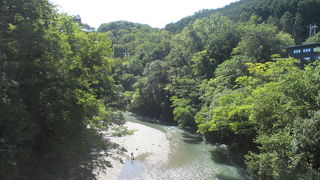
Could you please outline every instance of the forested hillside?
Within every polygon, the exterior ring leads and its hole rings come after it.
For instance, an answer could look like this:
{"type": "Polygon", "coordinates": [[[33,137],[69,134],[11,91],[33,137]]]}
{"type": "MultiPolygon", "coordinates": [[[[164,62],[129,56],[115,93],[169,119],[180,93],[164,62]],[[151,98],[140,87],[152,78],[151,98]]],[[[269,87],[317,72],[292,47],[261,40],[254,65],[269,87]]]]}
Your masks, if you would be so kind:
{"type": "Polygon", "coordinates": [[[175,23],[168,24],[165,29],[172,32],[180,32],[189,24],[200,18],[209,17],[213,14],[219,13],[220,14],[228,17],[232,20],[238,22],[244,22],[249,20],[252,14],[254,14],[262,18],[262,21],[271,24],[275,25],[278,29],[286,32],[292,34],[297,43],[301,43],[303,41],[308,37],[309,33],[308,29],[306,27],[310,24],[314,24],[320,25],[320,21],[318,17],[320,16],[320,10],[319,12],[320,4],[320,0],[240,0],[224,7],[219,9],[208,9],[200,11],[196,13],[192,16],[186,17],[175,23]]]}
{"type": "MultiPolygon", "coordinates": [[[[159,118],[166,121],[174,121],[179,127],[192,127],[205,136],[208,141],[228,144],[234,155],[234,159],[239,163],[245,163],[251,175],[258,179],[314,179],[319,178],[319,131],[319,78],[318,74],[319,66],[309,66],[302,70],[294,65],[298,62],[293,59],[284,59],[287,55],[284,48],[306,39],[307,35],[307,24],[317,22],[317,8],[320,2],[315,0],[297,1],[264,1],[244,0],[232,4],[224,8],[211,11],[204,10],[175,24],[170,24],[164,29],[152,29],[148,26],[134,24],[126,22],[115,22],[103,25],[97,30],[109,34],[113,42],[115,64],[112,68],[113,75],[128,110],[143,115],[159,118]]],[[[318,41],[318,34],[306,42],[318,41]]]]}

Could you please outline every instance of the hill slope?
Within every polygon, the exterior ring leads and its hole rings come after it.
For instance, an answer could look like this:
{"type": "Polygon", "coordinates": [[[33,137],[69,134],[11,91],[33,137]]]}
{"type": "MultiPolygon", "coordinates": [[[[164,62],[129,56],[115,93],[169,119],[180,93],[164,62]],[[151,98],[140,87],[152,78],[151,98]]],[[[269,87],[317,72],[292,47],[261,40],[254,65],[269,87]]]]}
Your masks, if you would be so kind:
{"type": "Polygon", "coordinates": [[[257,15],[262,18],[262,21],[272,24],[276,25],[280,29],[293,35],[298,44],[299,43],[304,40],[308,37],[308,30],[307,26],[314,23],[320,25],[320,19],[318,18],[320,14],[319,7],[320,9],[320,0],[240,0],[224,7],[225,8],[206,10],[202,10],[198,12],[191,16],[186,17],[177,22],[166,25],[165,29],[172,32],[181,32],[184,27],[198,19],[210,16],[213,14],[218,13],[222,15],[227,16],[235,21],[247,21],[253,14],[257,15]]]}

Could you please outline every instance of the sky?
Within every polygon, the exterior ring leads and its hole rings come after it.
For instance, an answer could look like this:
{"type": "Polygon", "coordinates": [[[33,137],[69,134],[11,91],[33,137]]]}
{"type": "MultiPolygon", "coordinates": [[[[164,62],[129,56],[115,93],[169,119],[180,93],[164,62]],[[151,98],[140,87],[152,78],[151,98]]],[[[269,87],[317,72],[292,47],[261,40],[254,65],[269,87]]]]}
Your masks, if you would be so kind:
{"type": "Polygon", "coordinates": [[[205,9],[214,9],[219,8],[236,1],[237,0],[48,0],[59,7],[60,12],[64,12],[70,15],[80,15],[82,22],[94,27],[97,28],[103,23],[105,23],[122,20],[144,24],[147,24],[153,27],[163,28],[167,24],[178,21],[184,17],[191,15],[200,10],[205,9]]]}

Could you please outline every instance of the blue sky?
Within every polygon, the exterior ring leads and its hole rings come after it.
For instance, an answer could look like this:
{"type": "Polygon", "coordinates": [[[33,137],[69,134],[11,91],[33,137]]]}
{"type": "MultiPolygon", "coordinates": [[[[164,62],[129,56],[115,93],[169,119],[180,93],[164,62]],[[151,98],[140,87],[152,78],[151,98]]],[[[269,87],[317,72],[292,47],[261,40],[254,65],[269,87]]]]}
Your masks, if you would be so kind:
{"type": "Polygon", "coordinates": [[[166,24],[177,21],[184,17],[191,15],[200,10],[205,9],[214,9],[219,8],[236,1],[237,0],[48,0],[52,3],[58,5],[61,12],[65,12],[71,15],[80,15],[83,22],[88,24],[93,27],[98,28],[100,24],[114,21],[123,20],[144,24],[148,24],[153,27],[163,28],[166,24]]]}

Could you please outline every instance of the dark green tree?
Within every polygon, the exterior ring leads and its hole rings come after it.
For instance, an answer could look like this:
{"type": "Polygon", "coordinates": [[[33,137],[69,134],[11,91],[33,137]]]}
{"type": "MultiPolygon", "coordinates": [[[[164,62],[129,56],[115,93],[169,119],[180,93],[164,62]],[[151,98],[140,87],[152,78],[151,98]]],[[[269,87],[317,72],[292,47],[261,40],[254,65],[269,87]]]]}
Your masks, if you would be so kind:
{"type": "Polygon", "coordinates": [[[85,177],[94,178],[92,170],[97,167],[104,167],[108,164],[98,160],[100,154],[92,151],[108,150],[106,144],[96,130],[107,128],[109,117],[109,110],[105,107],[113,101],[115,96],[113,80],[110,76],[107,58],[112,54],[111,42],[105,34],[85,33],[72,17],[58,14],[47,0],[29,0],[7,1],[1,1],[0,42],[0,71],[1,75],[0,82],[1,86],[0,91],[0,146],[1,152],[0,159],[0,179],[64,179],[85,177]]]}

